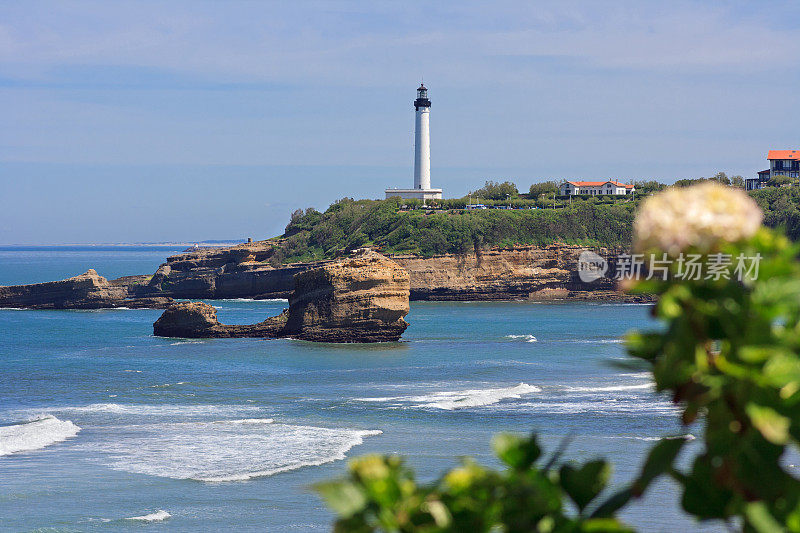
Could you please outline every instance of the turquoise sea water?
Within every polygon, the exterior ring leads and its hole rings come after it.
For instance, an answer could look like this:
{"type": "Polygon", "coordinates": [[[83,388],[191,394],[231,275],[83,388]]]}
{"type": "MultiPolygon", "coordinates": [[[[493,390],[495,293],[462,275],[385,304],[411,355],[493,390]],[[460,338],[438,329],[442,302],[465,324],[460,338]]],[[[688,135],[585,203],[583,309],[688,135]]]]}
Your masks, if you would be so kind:
{"type": "MultiPolygon", "coordinates": [[[[647,373],[621,369],[613,364],[626,359],[620,336],[631,328],[650,326],[649,306],[571,303],[411,303],[410,325],[400,344],[329,346],[290,340],[227,339],[203,340],[153,338],[152,323],[161,312],[148,310],[50,311],[0,310],[0,531],[113,531],[122,530],[207,531],[328,531],[332,518],[308,486],[343,473],[347,457],[373,452],[405,454],[424,479],[434,478],[465,454],[494,465],[488,442],[497,431],[538,431],[550,450],[568,435],[575,437],[565,455],[580,460],[603,455],[615,462],[615,484],[632,477],[656,437],[688,433],[677,424],[675,407],[653,393],[647,373]]],[[[153,272],[167,254],[162,250],[65,250],[21,251],[0,251],[0,284],[42,281],[77,274],[92,266],[108,277],[153,272]]],[[[671,486],[663,482],[624,515],[629,522],[646,531],[696,530],[698,526],[682,515],[671,486]]],[[[285,301],[212,300],[222,321],[249,324],[282,311],[285,301]]]]}

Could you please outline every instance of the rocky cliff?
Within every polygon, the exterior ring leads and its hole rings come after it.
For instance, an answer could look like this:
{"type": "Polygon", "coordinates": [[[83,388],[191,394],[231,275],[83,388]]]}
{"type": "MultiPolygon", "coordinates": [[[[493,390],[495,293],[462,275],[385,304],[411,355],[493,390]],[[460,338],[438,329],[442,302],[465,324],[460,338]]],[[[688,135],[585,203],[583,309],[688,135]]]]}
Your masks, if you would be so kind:
{"type": "MultiPolygon", "coordinates": [[[[327,265],[330,261],[295,264],[273,267],[274,241],[262,241],[225,248],[197,250],[169,257],[153,276],[133,276],[101,283],[90,291],[81,283],[68,280],[31,286],[0,287],[0,306],[16,307],[79,308],[84,307],[164,307],[165,298],[257,298],[288,298],[293,292],[296,274],[327,265]]],[[[608,275],[590,283],[583,283],[578,276],[577,259],[584,247],[556,244],[547,247],[525,246],[479,251],[463,255],[445,255],[427,258],[408,255],[392,256],[393,260],[407,270],[410,278],[411,300],[553,300],[651,301],[647,296],[627,295],[617,289],[613,275],[615,271],[615,257],[622,251],[602,248],[592,250],[609,261],[608,275]]]]}
{"type": "Polygon", "coordinates": [[[163,308],[171,303],[173,299],[157,295],[138,297],[131,295],[129,288],[136,284],[130,280],[120,283],[109,281],[91,269],[82,274],[65,280],[37,284],[10,286],[0,286],[0,307],[40,309],[89,309],[123,307],[136,308],[144,307],[163,308]]]}
{"type": "Polygon", "coordinates": [[[299,263],[276,268],[268,264],[274,253],[274,245],[267,241],[243,244],[234,247],[214,249],[202,249],[170,257],[159,268],[148,283],[136,288],[136,293],[142,296],[155,295],[162,295],[180,298],[288,298],[294,287],[294,274],[316,266],[315,264],[299,263]]]}
{"type": "Polygon", "coordinates": [[[588,248],[574,245],[556,244],[544,247],[524,246],[482,251],[461,255],[446,255],[427,258],[411,255],[391,256],[392,259],[410,272],[411,300],[513,300],[517,299],[546,300],[556,299],[622,301],[647,299],[640,296],[627,295],[618,290],[613,278],[616,267],[616,258],[623,250],[596,248],[591,250],[608,261],[607,275],[589,283],[582,282],[578,273],[578,256],[588,248]]]}
{"type": "MultiPolygon", "coordinates": [[[[622,251],[602,248],[592,250],[609,261],[609,274],[593,283],[583,283],[578,276],[577,257],[585,247],[558,244],[544,247],[526,246],[482,251],[461,255],[446,255],[427,258],[408,255],[391,256],[393,260],[407,270],[410,276],[411,300],[483,300],[554,299],[640,301],[648,298],[627,295],[617,290],[614,278],[615,257],[622,251]]],[[[148,284],[136,289],[139,295],[164,295],[179,298],[285,298],[292,292],[295,275],[328,262],[298,263],[275,268],[268,263],[272,255],[271,243],[259,242],[223,249],[207,250],[170,257],[159,269],[148,284]]]]}
{"type": "Polygon", "coordinates": [[[398,340],[408,325],[403,318],[409,312],[409,280],[407,271],[392,261],[374,252],[367,252],[352,258],[328,263],[296,275],[294,289],[290,298],[289,309],[280,315],[252,325],[226,325],[219,322],[213,307],[203,303],[180,303],[170,306],[154,324],[154,334],[159,336],[186,337],[287,337],[320,342],[377,342],[398,340]]]}

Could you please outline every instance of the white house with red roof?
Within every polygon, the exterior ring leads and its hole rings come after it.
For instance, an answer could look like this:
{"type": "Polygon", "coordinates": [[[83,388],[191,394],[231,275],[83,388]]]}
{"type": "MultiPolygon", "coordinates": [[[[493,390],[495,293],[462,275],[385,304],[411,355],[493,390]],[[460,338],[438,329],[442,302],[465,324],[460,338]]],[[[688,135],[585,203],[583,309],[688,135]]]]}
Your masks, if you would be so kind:
{"type": "Polygon", "coordinates": [[[566,181],[560,187],[560,196],[583,195],[588,195],[592,196],[599,195],[623,195],[632,194],[635,190],[634,184],[624,184],[617,181],[609,180],[607,181],[599,181],[595,182],[585,181],[566,181]]]}
{"type": "Polygon", "coordinates": [[[791,177],[800,177],[800,150],[769,150],[767,159],[770,161],[770,177],[772,178],[779,175],[791,177]]]}
{"type": "Polygon", "coordinates": [[[794,178],[800,177],[800,150],[769,150],[767,157],[769,164],[769,168],[765,170],[758,172],[758,178],[748,178],[745,184],[747,190],[761,189],[769,185],[769,181],[777,176],[784,176],[794,178]]]}

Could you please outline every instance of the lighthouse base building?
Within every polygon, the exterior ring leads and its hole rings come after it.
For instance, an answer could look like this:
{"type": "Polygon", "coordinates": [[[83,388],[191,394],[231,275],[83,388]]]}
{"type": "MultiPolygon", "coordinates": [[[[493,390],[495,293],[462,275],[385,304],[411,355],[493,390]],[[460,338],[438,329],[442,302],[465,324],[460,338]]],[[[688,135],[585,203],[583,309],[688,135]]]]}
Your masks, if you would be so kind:
{"type": "Polygon", "coordinates": [[[385,190],[386,199],[397,196],[404,199],[418,199],[423,200],[442,199],[442,189],[394,189],[390,188],[385,190]]]}
{"type": "Polygon", "coordinates": [[[430,200],[442,198],[442,189],[431,188],[430,177],[430,139],[429,120],[431,103],[427,94],[427,89],[422,83],[417,90],[417,97],[414,103],[416,113],[415,130],[414,188],[409,189],[385,189],[386,199],[397,196],[405,199],[411,199],[430,200]]]}

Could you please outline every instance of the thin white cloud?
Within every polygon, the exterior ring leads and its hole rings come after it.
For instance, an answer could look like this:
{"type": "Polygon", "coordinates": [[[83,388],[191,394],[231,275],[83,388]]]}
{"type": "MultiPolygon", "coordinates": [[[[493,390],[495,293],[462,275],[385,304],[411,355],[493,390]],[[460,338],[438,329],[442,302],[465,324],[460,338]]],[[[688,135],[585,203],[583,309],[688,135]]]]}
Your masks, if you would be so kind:
{"type": "Polygon", "coordinates": [[[0,64],[8,76],[25,78],[72,66],[103,66],[144,67],[216,79],[313,83],[392,83],[409,69],[449,72],[454,83],[491,76],[493,82],[518,81],[518,73],[491,65],[499,56],[523,60],[529,57],[560,57],[592,68],[689,71],[707,67],[717,70],[760,72],[785,66],[787,57],[797,57],[800,47],[797,28],[770,27],[769,19],[737,15],[736,8],[694,3],[621,2],[586,3],[560,2],[539,3],[509,2],[498,5],[409,3],[381,4],[366,10],[353,3],[104,3],[46,4],[3,6],[5,24],[0,25],[0,64]]]}

